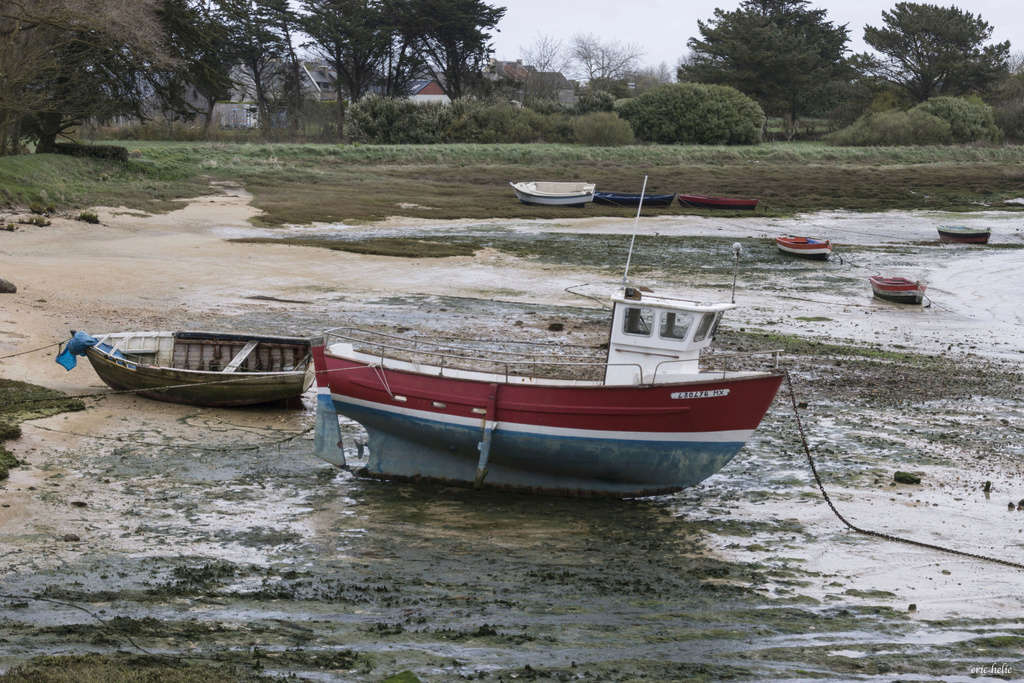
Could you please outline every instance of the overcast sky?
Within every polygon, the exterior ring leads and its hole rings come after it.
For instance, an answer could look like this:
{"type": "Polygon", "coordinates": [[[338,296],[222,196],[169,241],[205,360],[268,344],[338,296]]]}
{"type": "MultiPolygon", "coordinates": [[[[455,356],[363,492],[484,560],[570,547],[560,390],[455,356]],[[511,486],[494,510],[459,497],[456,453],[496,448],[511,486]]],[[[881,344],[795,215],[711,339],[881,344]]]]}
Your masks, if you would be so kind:
{"type": "MultiPolygon", "coordinates": [[[[712,19],[716,6],[729,11],[739,8],[738,0],[588,0],[488,0],[489,4],[508,8],[494,36],[495,58],[511,60],[519,58],[523,49],[532,46],[540,35],[552,36],[567,44],[575,33],[593,34],[603,40],[640,45],[646,53],[640,62],[645,66],[655,66],[664,61],[673,70],[680,57],[687,52],[686,41],[697,34],[697,20],[712,19]]],[[[994,28],[993,41],[1010,40],[1012,53],[1024,52],[1024,3],[1020,0],[975,0],[953,3],[942,0],[923,0],[924,4],[954,5],[979,15],[994,28]]],[[[864,25],[882,26],[882,12],[890,9],[897,3],[877,0],[825,0],[811,3],[809,7],[827,9],[829,21],[848,25],[851,47],[856,53],[869,50],[863,40],[864,25]]]]}

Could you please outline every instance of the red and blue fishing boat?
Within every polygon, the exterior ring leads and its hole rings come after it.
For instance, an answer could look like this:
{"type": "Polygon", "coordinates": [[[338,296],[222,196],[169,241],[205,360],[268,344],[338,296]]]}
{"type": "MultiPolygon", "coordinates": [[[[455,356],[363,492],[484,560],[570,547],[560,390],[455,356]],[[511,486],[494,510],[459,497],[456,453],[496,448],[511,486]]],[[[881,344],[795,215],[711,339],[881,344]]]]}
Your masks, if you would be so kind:
{"type": "Polygon", "coordinates": [[[609,344],[597,359],[572,347],[506,342],[451,342],[344,328],[327,331],[313,352],[318,388],[317,453],[333,463],[344,466],[337,413],[359,422],[367,430],[369,453],[363,473],[384,478],[423,479],[572,495],[643,496],[675,491],[700,482],[724,468],[752,435],[777,393],[783,375],[776,370],[701,369],[700,353],[710,345],[723,313],[736,305],[728,303],[700,303],[642,293],[628,286],[614,295],[609,344]]]}
{"type": "Polygon", "coordinates": [[[869,280],[874,296],[886,300],[898,303],[921,305],[925,295],[926,285],[918,281],[913,281],[903,277],[893,277],[871,276],[869,280]]]}
{"type": "Polygon", "coordinates": [[[823,240],[802,236],[789,236],[775,237],[777,248],[786,253],[810,259],[827,260],[832,252],[832,246],[829,240],[823,240]]]}
{"type": "Polygon", "coordinates": [[[715,209],[740,210],[755,210],[760,200],[756,199],[733,198],[686,194],[678,194],[677,197],[680,204],[689,207],[715,209]]]}
{"type": "Polygon", "coordinates": [[[940,242],[947,243],[961,243],[984,244],[988,242],[991,234],[990,228],[972,228],[965,226],[938,226],[938,231],[940,242]]]}

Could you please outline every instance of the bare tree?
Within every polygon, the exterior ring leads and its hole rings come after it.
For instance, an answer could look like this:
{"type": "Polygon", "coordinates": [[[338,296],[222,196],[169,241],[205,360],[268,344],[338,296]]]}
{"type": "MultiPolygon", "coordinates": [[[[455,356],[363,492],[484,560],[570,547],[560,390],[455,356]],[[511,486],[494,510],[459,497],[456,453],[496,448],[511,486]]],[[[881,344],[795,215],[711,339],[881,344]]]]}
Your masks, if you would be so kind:
{"type": "Polygon", "coordinates": [[[591,34],[577,34],[571,39],[570,52],[574,62],[580,71],[580,76],[588,80],[614,80],[621,79],[636,69],[638,61],[644,54],[642,47],[636,44],[623,44],[616,42],[602,42],[600,38],[591,34]]]}
{"type": "Polygon", "coordinates": [[[520,48],[524,64],[533,66],[538,72],[560,72],[566,70],[570,64],[570,59],[561,40],[549,35],[539,34],[530,46],[520,48]]]}

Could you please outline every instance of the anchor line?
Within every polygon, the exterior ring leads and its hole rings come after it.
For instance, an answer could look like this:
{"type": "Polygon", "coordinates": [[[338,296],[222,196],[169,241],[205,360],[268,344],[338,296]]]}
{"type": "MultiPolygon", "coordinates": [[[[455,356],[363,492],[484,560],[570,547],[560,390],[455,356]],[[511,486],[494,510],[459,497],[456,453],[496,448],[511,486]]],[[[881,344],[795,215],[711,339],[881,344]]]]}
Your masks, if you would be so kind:
{"type": "Polygon", "coordinates": [[[847,528],[858,533],[886,540],[915,546],[955,555],[999,564],[1017,569],[1024,570],[1024,563],[1016,562],[986,555],[961,550],[860,527],[847,520],[837,508],[826,490],[811,453],[799,412],[793,383],[788,370],[783,370],[803,449],[816,483],[827,505],[834,514],[847,528]]]}

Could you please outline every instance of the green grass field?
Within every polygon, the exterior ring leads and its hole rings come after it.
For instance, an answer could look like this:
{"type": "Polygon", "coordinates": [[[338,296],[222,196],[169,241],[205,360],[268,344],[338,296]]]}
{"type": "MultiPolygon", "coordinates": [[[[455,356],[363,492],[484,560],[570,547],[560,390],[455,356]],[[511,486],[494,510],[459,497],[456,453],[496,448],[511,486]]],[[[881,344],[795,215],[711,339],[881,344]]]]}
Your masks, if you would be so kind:
{"type": "MultiPolygon", "coordinates": [[[[593,147],[549,144],[381,146],[358,145],[161,142],[127,141],[133,159],[127,164],[50,155],[0,157],[0,195],[9,206],[51,205],[64,211],[105,204],[159,212],[175,206],[172,200],[210,193],[210,181],[235,181],[250,191],[266,225],[320,221],[371,221],[394,215],[434,218],[629,216],[631,209],[593,206],[582,209],[525,206],[516,201],[507,182],[525,180],[586,180],[607,191],[638,192],[645,174],[650,192],[679,192],[761,198],[758,214],[778,215],[825,209],[872,211],[892,209],[978,210],[1024,194],[1024,146],[942,146],[875,148],[832,147],[818,143],[774,143],[748,147],[662,146],[593,147]]],[[[658,213],[694,212],[677,205],[658,213]]]]}

